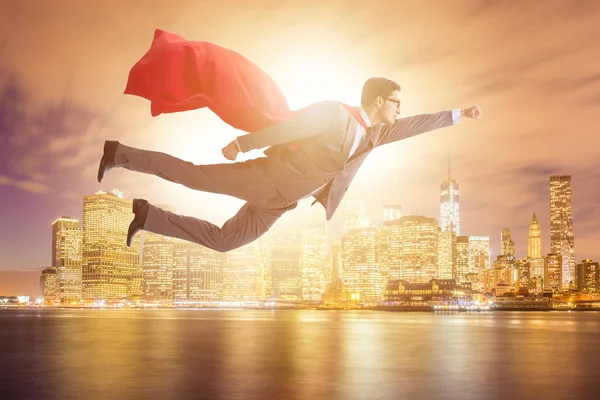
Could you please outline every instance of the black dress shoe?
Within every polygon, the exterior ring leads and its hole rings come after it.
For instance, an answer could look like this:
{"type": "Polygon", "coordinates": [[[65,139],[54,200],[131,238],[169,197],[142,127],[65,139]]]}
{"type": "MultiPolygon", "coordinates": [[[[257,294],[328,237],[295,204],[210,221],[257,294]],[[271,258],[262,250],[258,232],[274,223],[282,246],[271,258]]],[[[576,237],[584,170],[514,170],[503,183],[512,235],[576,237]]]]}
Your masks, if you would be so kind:
{"type": "Polygon", "coordinates": [[[104,148],[104,152],[102,157],[100,161],[97,178],[100,183],[104,176],[111,168],[115,167],[115,154],[118,147],[119,143],[118,141],[105,141],[104,148]]]}
{"type": "Polygon", "coordinates": [[[143,229],[147,216],[149,207],[149,203],[145,200],[141,199],[133,199],[133,212],[135,216],[129,226],[127,236],[127,246],[129,247],[132,245],[133,239],[136,233],[143,229]]]}

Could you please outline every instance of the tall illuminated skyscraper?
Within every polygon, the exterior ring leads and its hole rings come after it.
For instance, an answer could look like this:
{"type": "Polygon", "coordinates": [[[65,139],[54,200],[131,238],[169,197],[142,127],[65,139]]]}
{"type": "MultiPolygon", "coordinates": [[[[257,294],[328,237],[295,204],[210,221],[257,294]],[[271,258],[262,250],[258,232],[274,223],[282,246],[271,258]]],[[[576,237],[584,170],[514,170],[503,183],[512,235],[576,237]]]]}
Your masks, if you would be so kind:
{"type": "MultiPolygon", "coordinates": [[[[223,272],[224,254],[207,248],[198,244],[172,238],[170,242],[174,249],[173,257],[172,288],[172,296],[174,302],[217,302],[223,300],[223,272]]],[[[159,284],[155,287],[160,288],[159,284]]]]}
{"type": "Polygon", "coordinates": [[[456,239],[456,272],[453,278],[458,282],[467,282],[467,276],[469,273],[470,251],[469,242],[469,236],[458,236],[456,239]]]}
{"type": "Polygon", "coordinates": [[[450,231],[455,232],[458,237],[460,234],[459,209],[459,185],[455,180],[450,178],[450,172],[447,180],[443,181],[440,187],[440,227],[442,231],[450,231]]]}
{"type": "Polygon", "coordinates": [[[347,230],[368,226],[368,221],[366,215],[365,205],[363,201],[359,199],[347,198],[342,201],[343,207],[344,231],[349,231],[347,230]]]}
{"type": "MultiPolygon", "coordinates": [[[[143,293],[143,297],[145,301],[158,301],[165,302],[173,299],[173,271],[175,248],[175,243],[172,238],[160,235],[147,231],[144,237],[142,251],[143,293]]],[[[174,207],[162,205],[159,207],[164,210],[174,212],[174,207]]]]}
{"type": "Polygon", "coordinates": [[[515,247],[514,242],[511,237],[511,233],[510,228],[504,228],[501,235],[501,240],[502,252],[501,254],[508,257],[512,257],[514,260],[515,252],[515,247]]]}
{"type": "Polygon", "coordinates": [[[469,267],[469,273],[474,273],[479,274],[488,269],[490,269],[490,238],[487,236],[469,236],[469,252],[470,256],[469,267]]]}
{"type": "Polygon", "coordinates": [[[600,267],[598,262],[593,262],[587,259],[576,265],[577,271],[576,275],[577,279],[577,289],[589,293],[597,293],[600,288],[600,267]]]}
{"type": "Polygon", "coordinates": [[[377,261],[380,267],[383,287],[385,288],[389,281],[390,271],[389,246],[388,237],[387,232],[385,227],[381,228],[377,228],[377,235],[376,239],[377,243],[377,261]]]}
{"type": "Polygon", "coordinates": [[[302,296],[302,272],[300,267],[301,251],[301,240],[300,235],[296,227],[289,227],[285,226],[273,230],[269,233],[271,241],[270,265],[272,280],[272,289],[274,297],[280,297],[287,300],[299,300],[302,296]]]}
{"type": "Polygon", "coordinates": [[[223,301],[256,301],[262,299],[264,292],[263,284],[264,285],[261,245],[261,241],[255,241],[251,243],[224,254],[225,255],[223,267],[223,301]]]}
{"type": "Polygon", "coordinates": [[[332,258],[331,267],[332,265],[331,274],[331,280],[330,282],[332,286],[338,285],[338,283],[341,283],[341,276],[343,271],[343,267],[342,246],[341,239],[335,239],[332,248],[332,258]]]}
{"type": "Polygon", "coordinates": [[[449,230],[439,232],[438,249],[438,279],[456,279],[456,250],[457,252],[456,243],[456,233],[449,230]]]}
{"type": "Polygon", "coordinates": [[[59,299],[58,292],[58,286],[56,268],[50,267],[43,270],[40,276],[40,300],[47,304],[53,304],[59,299]]]}
{"type": "Polygon", "coordinates": [[[534,213],[531,221],[529,226],[528,245],[528,259],[538,259],[542,258],[542,246],[540,229],[540,225],[536,218],[536,214],[534,213]]]}
{"type": "Polygon", "coordinates": [[[142,268],[144,284],[143,295],[144,300],[149,301],[168,301],[173,299],[173,280],[174,250],[174,242],[172,238],[159,235],[147,231],[144,238],[144,243],[142,253],[142,268]]]}
{"type": "Polygon", "coordinates": [[[553,253],[549,253],[544,259],[545,263],[544,268],[544,289],[554,291],[552,292],[557,292],[561,291],[563,286],[562,279],[562,258],[561,254],[553,253]]]}
{"type": "Polygon", "coordinates": [[[131,247],[126,246],[126,238],[129,225],[134,216],[132,209],[132,201],[123,198],[121,194],[116,191],[110,193],[101,192],[83,197],[83,234],[82,243],[83,249],[82,288],[83,298],[87,300],[113,300],[141,296],[142,292],[142,274],[140,264],[140,246],[139,235],[136,235],[131,247]]]}
{"type": "Polygon", "coordinates": [[[81,300],[82,296],[82,232],[79,224],[79,220],[67,217],[62,217],[55,220],[52,225],[52,267],[56,269],[57,295],[62,303],[69,303],[81,300]]]}
{"type": "Polygon", "coordinates": [[[260,290],[261,288],[260,297],[262,299],[268,299],[273,293],[273,284],[271,264],[272,244],[272,239],[271,235],[267,233],[257,240],[257,243],[259,247],[258,256],[258,262],[260,278],[260,290]]]}
{"type": "Polygon", "coordinates": [[[551,253],[560,254],[562,263],[562,283],[564,289],[575,285],[575,270],[574,241],[572,210],[572,196],[571,175],[550,176],[550,249],[551,253]]]}
{"type": "Polygon", "coordinates": [[[330,262],[327,250],[327,233],[325,224],[322,222],[309,223],[308,225],[301,229],[300,236],[300,272],[302,283],[302,299],[312,301],[316,301],[321,300],[322,296],[325,292],[327,283],[329,279],[329,270],[330,262]]]}
{"type": "Polygon", "coordinates": [[[530,278],[542,278],[544,275],[544,258],[542,254],[542,246],[540,225],[534,213],[529,226],[528,243],[528,259],[530,267],[529,274],[530,278]]]}
{"type": "Polygon", "coordinates": [[[395,279],[396,274],[402,279],[412,282],[425,282],[438,277],[438,237],[439,227],[436,219],[420,216],[406,216],[397,220],[386,223],[385,228],[388,234],[390,269],[390,279],[395,279]]]}
{"type": "Polygon", "coordinates": [[[401,224],[397,220],[383,221],[383,233],[386,239],[387,263],[388,281],[400,279],[401,259],[401,236],[403,232],[401,224]]]}
{"type": "Polygon", "coordinates": [[[402,216],[402,209],[400,205],[384,205],[383,210],[383,220],[384,222],[396,220],[401,218],[402,216]]]}
{"type": "Polygon", "coordinates": [[[342,277],[343,283],[349,294],[355,299],[366,302],[372,302],[381,300],[383,293],[383,285],[380,266],[377,260],[377,241],[378,233],[376,228],[372,227],[366,227],[364,228],[357,228],[343,234],[341,241],[342,247],[343,267],[342,277]]]}

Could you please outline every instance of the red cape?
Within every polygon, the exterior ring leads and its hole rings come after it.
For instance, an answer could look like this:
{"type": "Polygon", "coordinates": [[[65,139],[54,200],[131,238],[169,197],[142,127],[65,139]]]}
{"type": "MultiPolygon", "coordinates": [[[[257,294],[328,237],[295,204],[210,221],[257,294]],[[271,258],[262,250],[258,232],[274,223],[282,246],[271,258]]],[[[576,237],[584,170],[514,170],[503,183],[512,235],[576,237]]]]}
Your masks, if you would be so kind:
{"type": "MultiPolygon", "coordinates": [[[[204,41],[189,41],[175,34],[156,28],[150,48],[142,58],[131,68],[124,93],[145,98],[151,102],[151,115],[157,116],[163,113],[172,113],[208,107],[225,122],[234,128],[249,132],[256,131],[291,118],[294,114],[289,108],[285,97],[279,87],[268,75],[252,62],[234,51],[204,41]]],[[[356,109],[345,105],[354,116],[365,125],[356,109]]]]}

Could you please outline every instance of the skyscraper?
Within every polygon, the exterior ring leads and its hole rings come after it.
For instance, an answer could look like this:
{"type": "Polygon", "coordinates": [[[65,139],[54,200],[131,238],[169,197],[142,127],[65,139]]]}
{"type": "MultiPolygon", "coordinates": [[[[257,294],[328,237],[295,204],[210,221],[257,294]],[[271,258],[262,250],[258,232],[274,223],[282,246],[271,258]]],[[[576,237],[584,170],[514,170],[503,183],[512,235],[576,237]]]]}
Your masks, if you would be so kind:
{"type": "Polygon", "coordinates": [[[502,250],[501,255],[514,259],[515,253],[515,247],[514,242],[511,237],[511,233],[510,228],[504,228],[501,235],[501,242],[502,250]]]}
{"type": "Polygon", "coordinates": [[[529,274],[531,278],[540,278],[544,276],[544,258],[542,254],[542,246],[540,225],[534,213],[529,226],[528,245],[528,259],[530,266],[529,274]]]}
{"type": "Polygon", "coordinates": [[[139,235],[136,235],[131,247],[126,246],[126,237],[129,225],[134,216],[132,210],[132,201],[123,198],[121,194],[116,191],[109,193],[101,191],[95,194],[84,196],[83,201],[83,232],[82,245],[83,249],[82,286],[83,298],[87,300],[114,300],[141,295],[141,269],[139,259],[140,246],[139,241],[139,235]]]}
{"type": "MultiPolygon", "coordinates": [[[[144,301],[168,301],[173,300],[173,271],[175,248],[175,243],[172,238],[160,235],[147,231],[144,237],[142,252],[143,294],[144,301]]],[[[162,205],[160,208],[168,211],[175,212],[174,207],[162,205]]]]}
{"type": "MultiPolygon", "coordinates": [[[[258,240],[228,252],[224,254],[223,273],[223,301],[258,301],[264,296],[264,283],[261,247],[261,241],[258,240]]],[[[298,283],[298,293],[300,291],[298,283]]]]}
{"type": "Polygon", "coordinates": [[[402,279],[412,282],[425,282],[438,277],[438,236],[439,228],[437,219],[420,216],[406,216],[394,221],[390,221],[385,224],[385,228],[388,234],[390,269],[390,280],[395,279],[397,274],[402,279]]]}
{"type": "Polygon", "coordinates": [[[270,239],[270,265],[272,281],[272,289],[274,297],[280,297],[287,300],[299,300],[302,295],[302,272],[300,267],[301,249],[301,239],[298,231],[296,227],[288,226],[284,226],[275,229],[269,232],[270,239]]]}
{"type": "Polygon", "coordinates": [[[396,220],[402,217],[402,209],[400,205],[384,205],[383,210],[383,220],[384,222],[396,220]]]}
{"type": "Polygon", "coordinates": [[[68,303],[81,300],[82,296],[82,233],[79,224],[79,220],[68,217],[62,217],[55,220],[52,224],[52,267],[56,269],[57,293],[58,299],[63,303],[68,303]]]}
{"type": "Polygon", "coordinates": [[[387,232],[385,227],[377,229],[377,235],[376,239],[377,243],[377,261],[380,267],[383,285],[384,289],[387,284],[389,280],[390,272],[389,245],[387,232]]]}
{"type": "Polygon", "coordinates": [[[470,251],[469,242],[469,236],[458,236],[456,239],[456,260],[455,273],[453,277],[457,282],[463,283],[468,281],[467,276],[469,273],[470,258],[469,249],[470,251]]]}
{"type": "Polygon", "coordinates": [[[401,226],[397,220],[383,221],[383,236],[385,236],[386,249],[387,253],[387,263],[386,268],[388,280],[393,280],[400,279],[401,258],[401,235],[403,231],[401,226]]]}
{"type": "Polygon", "coordinates": [[[455,180],[450,178],[450,172],[448,178],[449,179],[443,181],[440,187],[440,227],[442,231],[450,231],[455,232],[458,237],[460,234],[459,209],[459,185],[455,180]]]}
{"type": "Polygon", "coordinates": [[[564,289],[575,284],[575,270],[574,239],[572,213],[572,198],[571,175],[550,176],[550,249],[551,253],[561,254],[562,264],[562,283],[564,289]]]}
{"type": "Polygon", "coordinates": [[[343,211],[344,227],[344,231],[349,231],[347,230],[368,226],[368,221],[366,215],[365,205],[363,201],[359,199],[348,198],[343,200],[343,211]]]}
{"type": "Polygon", "coordinates": [[[540,225],[536,218],[536,214],[534,213],[531,221],[529,226],[528,245],[528,259],[538,259],[542,258],[542,246],[540,229],[540,225]]]}
{"type": "Polygon", "coordinates": [[[142,253],[142,268],[144,284],[143,297],[145,301],[168,301],[173,299],[173,276],[174,254],[174,242],[172,238],[156,234],[147,231],[144,238],[144,243],[142,253]]]}
{"type": "Polygon", "coordinates": [[[469,236],[469,252],[470,256],[469,267],[469,272],[472,273],[479,274],[488,269],[490,269],[490,238],[487,236],[469,236]]]}
{"type": "Polygon", "coordinates": [[[50,267],[43,270],[40,276],[40,300],[41,300],[48,304],[54,304],[58,299],[58,284],[56,276],[56,268],[50,267]]]}
{"type": "Polygon", "coordinates": [[[577,271],[576,275],[577,279],[577,289],[589,293],[597,293],[600,288],[600,267],[598,262],[593,262],[589,259],[585,259],[579,264],[577,264],[577,271]]]}
{"type": "Polygon", "coordinates": [[[302,283],[302,299],[312,301],[316,301],[321,300],[322,296],[325,292],[328,279],[330,262],[327,249],[327,230],[324,222],[311,222],[301,229],[300,236],[300,272],[302,283]]]}
{"type": "Polygon", "coordinates": [[[438,251],[438,279],[452,279],[456,278],[456,233],[451,231],[448,230],[439,232],[438,251]]]}
{"type": "Polygon", "coordinates": [[[331,282],[330,282],[332,286],[338,285],[341,281],[341,277],[343,270],[342,246],[341,239],[335,239],[332,248],[332,258],[331,267],[332,265],[331,274],[331,282]]]}
{"type": "MultiPolygon", "coordinates": [[[[178,302],[215,302],[223,300],[223,266],[224,254],[197,244],[173,238],[169,240],[174,248],[172,280],[172,292],[173,301],[178,302]]],[[[244,293],[240,290],[240,295],[247,295],[244,293]]],[[[155,288],[160,289],[160,284],[155,288]]]]}
{"type": "Polygon", "coordinates": [[[383,293],[383,285],[380,266],[377,260],[377,241],[378,233],[376,228],[372,227],[367,227],[363,228],[357,228],[343,234],[341,239],[342,245],[343,268],[342,277],[343,283],[348,292],[352,296],[356,296],[357,300],[369,302],[381,300],[383,293]]]}
{"type": "Polygon", "coordinates": [[[563,285],[562,280],[562,271],[561,273],[562,265],[562,255],[554,253],[549,253],[544,259],[545,264],[544,267],[544,289],[554,291],[552,292],[557,292],[561,290],[563,285]]]}

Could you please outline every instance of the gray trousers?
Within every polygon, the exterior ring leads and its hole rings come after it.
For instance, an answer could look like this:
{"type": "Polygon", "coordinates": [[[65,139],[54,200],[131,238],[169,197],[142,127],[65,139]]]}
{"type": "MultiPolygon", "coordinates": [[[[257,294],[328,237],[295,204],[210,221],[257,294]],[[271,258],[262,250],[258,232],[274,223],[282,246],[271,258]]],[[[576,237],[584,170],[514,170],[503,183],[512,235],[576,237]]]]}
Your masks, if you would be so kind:
{"type": "Polygon", "coordinates": [[[230,164],[195,165],[164,153],[137,149],[119,144],[115,156],[116,166],[139,172],[151,174],[196,190],[233,196],[246,201],[239,211],[220,227],[204,220],[179,215],[150,205],[147,217],[143,229],[158,234],[190,241],[220,252],[226,252],[248,244],[263,235],[286,212],[296,207],[297,202],[291,203],[282,198],[279,192],[265,174],[264,165],[267,159],[263,158],[230,164]]]}

